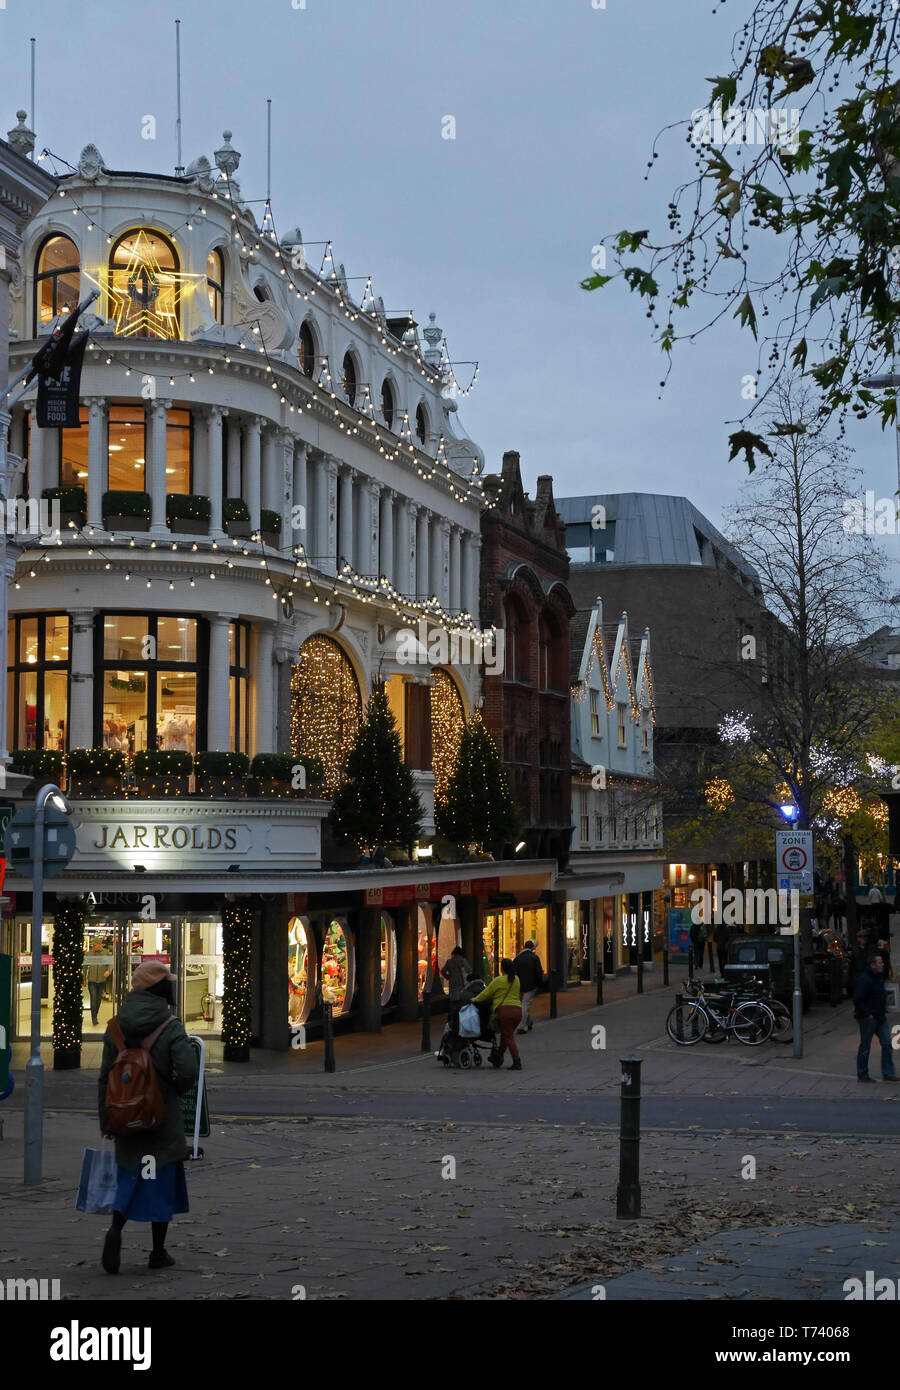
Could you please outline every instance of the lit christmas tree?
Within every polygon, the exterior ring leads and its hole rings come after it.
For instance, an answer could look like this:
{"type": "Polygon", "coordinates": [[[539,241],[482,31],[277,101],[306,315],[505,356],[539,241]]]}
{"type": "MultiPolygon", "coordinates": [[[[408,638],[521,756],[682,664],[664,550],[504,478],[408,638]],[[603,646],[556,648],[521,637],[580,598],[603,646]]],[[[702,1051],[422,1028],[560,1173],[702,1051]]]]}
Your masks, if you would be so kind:
{"type": "Polygon", "coordinates": [[[479,849],[484,846],[505,844],[512,841],[518,829],[519,814],[510,786],[508,772],[501,759],[497,745],[477,712],[465,726],[445,800],[436,807],[436,826],[440,835],[460,846],[472,845],[479,849]]]}
{"type": "Polygon", "coordinates": [[[404,763],[400,738],[384,689],[375,688],[370,699],[354,745],[347,759],[345,780],[336,793],[331,814],[336,833],[354,842],[360,849],[395,843],[410,849],[420,833],[423,810],[414,782],[412,770],[404,763]]]}

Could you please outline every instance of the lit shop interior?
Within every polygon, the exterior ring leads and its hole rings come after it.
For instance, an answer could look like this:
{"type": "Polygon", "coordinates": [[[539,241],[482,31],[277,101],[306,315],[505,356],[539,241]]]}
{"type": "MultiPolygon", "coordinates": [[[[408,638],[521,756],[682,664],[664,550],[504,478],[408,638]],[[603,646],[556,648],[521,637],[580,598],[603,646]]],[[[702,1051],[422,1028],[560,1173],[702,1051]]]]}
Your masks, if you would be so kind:
{"type": "MultiPolygon", "coordinates": [[[[331,917],[314,925],[308,916],[294,916],[288,924],[289,1023],[293,1026],[305,1023],[315,1008],[319,982],[323,1002],[331,1003],[335,1018],[350,1013],[355,989],[356,952],[355,933],[344,916],[331,917]]],[[[456,945],[460,944],[460,929],[458,919],[442,916],[435,927],[433,906],[420,902],[416,907],[417,939],[417,992],[437,993],[445,988],[440,971],[456,945]]],[[[397,931],[392,915],[385,910],[380,917],[381,1002],[385,1009],[394,1001],[397,985],[397,931]]]]}
{"type": "Polygon", "coordinates": [[[475,962],[476,970],[480,965],[482,976],[486,982],[499,975],[501,960],[506,957],[513,959],[523,949],[527,940],[532,940],[545,972],[548,968],[548,910],[546,906],[535,905],[523,907],[510,907],[486,913],[484,917],[482,958],[481,962],[475,962]]]}
{"type": "MultiPolygon", "coordinates": [[[[161,959],[176,977],[176,997],[179,1015],[191,1033],[218,1034],[221,1030],[223,982],[222,925],[218,916],[197,914],[175,915],[169,920],[146,921],[125,914],[91,915],[84,924],[84,963],[82,979],[83,1037],[101,1036],[127,995],[134,970],[146,959],[161,959]]],[[[32,992],[31,923],[29,917],[19,916],[5,923],[6,948],[13,957],[13,1035],[23,1038],[29,1034],[32,992]]],[[[42,1036],[51,1037],[54,993],[53,920],[45,919],[42,944],[41,991],[42,1036]]]]}

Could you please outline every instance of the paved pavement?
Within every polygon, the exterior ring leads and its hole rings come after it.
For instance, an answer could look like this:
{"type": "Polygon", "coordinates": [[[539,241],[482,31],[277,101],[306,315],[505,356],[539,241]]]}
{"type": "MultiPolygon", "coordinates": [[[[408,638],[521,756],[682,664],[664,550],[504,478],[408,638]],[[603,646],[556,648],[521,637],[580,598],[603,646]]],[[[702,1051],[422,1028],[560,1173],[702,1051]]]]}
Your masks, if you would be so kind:
{"type": "Polygon", "coordinates": [[[169,1243],[178,1262],[171,1272],[147,1272],[145,1232],[127,1227],[122,1274],[111,1280],[97,1266],[105,1219],[76,1214],[73,1199],[82,1149],[96,1143],[94,1072],[46,1073],[45,1182],[33,1190],[22,1186],[22,1088],[0,1108],[6,1134],[0,1146],[0,1276],[59,1277],[67,1299],[520,1299],[593,1298],[599,1284],[610,1298],[833,1298],[851,1276],[898,1277],[900,1210],[892,1180],[898,1125],[897,1086],[858,1087],[855,1076],[856,1029],[848,1006],[815,1008],[808,1017],[805,1058],[775,1044],[675,1047],[662,1031],[674,989],[636,996],[627,980],[599,1011],[586,988],[561,997],[558,1020],[543,1017],[522,1044],[524,1071],[447,1071],[419,1050],[419,1027],[396,1025],[377,1037],[358,1034],[338,1039],[338,1072],[323,1074],[321,1045],[286,1054],[256,1054],[249,1067],[214,1062],[209,1084],[214,1127],[203,1162],[188,1167],[192,1210],[174,1224],[169,1243]],[[616,1221],[620,1058],[634,1053],[643,1057],[642,1220],[616,1221]]]}

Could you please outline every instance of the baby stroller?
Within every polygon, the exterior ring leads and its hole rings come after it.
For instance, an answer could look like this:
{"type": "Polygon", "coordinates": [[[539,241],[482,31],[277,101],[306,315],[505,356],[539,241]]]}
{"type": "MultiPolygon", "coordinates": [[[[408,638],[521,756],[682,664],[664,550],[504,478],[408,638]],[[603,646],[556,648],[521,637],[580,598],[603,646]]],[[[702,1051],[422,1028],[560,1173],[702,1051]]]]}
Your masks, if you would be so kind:
{"type": "Polygon", "coordinates": [[[451,1002],[448,1009],[447,1022],[435,1057],[445,1066],[463,1069],[483,1066],[483,1052],[493,1052],[496,1045],[496,1039],[489,1026],[491,1009],[490,1000],[474,1005],[479,1015],[480,1031],[476,1037],[471,1031],[460,1027],[460,1014],[484,988],[483,980],[471,979],[468,984],[463,999],[451,1002]]]}

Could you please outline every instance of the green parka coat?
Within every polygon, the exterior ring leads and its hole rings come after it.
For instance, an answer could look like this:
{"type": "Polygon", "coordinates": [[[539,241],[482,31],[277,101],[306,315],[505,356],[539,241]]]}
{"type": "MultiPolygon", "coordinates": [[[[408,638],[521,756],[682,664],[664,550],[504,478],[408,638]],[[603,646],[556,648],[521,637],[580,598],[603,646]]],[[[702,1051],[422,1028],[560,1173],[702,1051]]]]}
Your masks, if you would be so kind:
{"type": "MultiPolygon", "coordinates": [[[[197,1083],[199,1066],[195,1049],[188,1039],[183,1024],[177,1019],[170,1023],[152,1047],[150,1056],[158,1075],[166,1106],[164,1119],[156,1129],[115,1137],[116,1163],[129,1172],[139,1165],[144,1157],[153,1155],[158,1166],[184,1159],[187,1147],[181,1116],[180,1098],[197,1083]]],[[[170,1016],[170,1009],[163,998],[143,990],[129,992],[117,1017],[127,1046],[136,1046],[170,1016]]],[[[101,1132],[106,1133],[106,1093],[107,1077],[117,1054],[116,1046],[107,1030],[98,1082],[98,1109],[101,1132]]]]}

